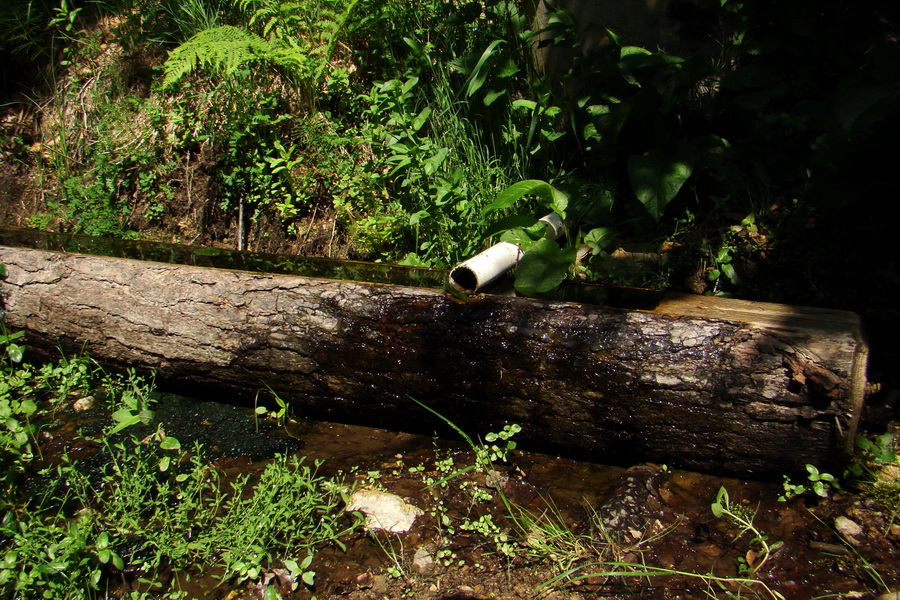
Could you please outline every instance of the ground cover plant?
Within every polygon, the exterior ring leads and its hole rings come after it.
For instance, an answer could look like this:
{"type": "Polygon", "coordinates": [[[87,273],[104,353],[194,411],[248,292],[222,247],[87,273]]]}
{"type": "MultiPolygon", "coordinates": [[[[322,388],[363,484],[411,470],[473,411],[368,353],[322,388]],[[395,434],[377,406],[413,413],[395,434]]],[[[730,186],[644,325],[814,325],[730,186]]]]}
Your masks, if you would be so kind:
{"type": "Polygon", "coordinates": [[[128,593],[129,598],[188,597],[179,587],[177,572],[191,569],[195,577],[211,571],[219,581],[262,581],[261,589],[267,588],[263,570],[281,569],[278,576],[291,588],[314,585],[314,573],[309,567],[316,549],[331,542],[340,545],[339,537],[353,526],[353,520],[343,518],[342,486],[317,474],[318,465],[297,456],[277,456],[257,472],[226,478],[224,472],[207,460],[200,444],[185,450],[176,438],[165,435],[162,424],[154,420],[153,384],[131,371],[122,375],[107,374],[83,355],[38,366],[23,362],[16,336],[5,334],[0,340],[4,353],[0,375],[0,404],[6,420],[1,436],[4,479],[2,502],[0,587],[7,598],[89,598],[128,593]],[[43,430],[46,450],[58,411],[70,410],[73,399],[92,404],[104,399],[111,404],[94,433],[78,433],[80,458],[64,450],[51,456],[42,453],[38,432],[43,430]],[[130,432],[142,423],[150,434],[139,440],[130,432]],[[121,574],[124,587],[115,582],[114,575],[121,574]]]}

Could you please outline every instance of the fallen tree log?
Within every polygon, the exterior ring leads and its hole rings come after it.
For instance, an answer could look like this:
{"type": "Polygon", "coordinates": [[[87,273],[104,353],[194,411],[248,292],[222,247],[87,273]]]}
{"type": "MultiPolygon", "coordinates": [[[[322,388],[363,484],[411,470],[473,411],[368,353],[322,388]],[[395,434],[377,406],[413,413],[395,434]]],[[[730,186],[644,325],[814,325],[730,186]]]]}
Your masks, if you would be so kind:
{"type": "Polygon", "coordinates": [[[473,435],[498,430],[506,423],[519,423],[524,446],[615,465],[656,460],[676,467],[724,474],[766,477],[802,471],[806,463],[837,469],[854,439],[863,402],[867,353],[856,314],[679,294],[658,295],[650,306],[640,310],[480,294],[463,303],[438,289],[231,270],[0,246],[0,259],[9,273],[0,285],[9,328],[26,330],[29,348],[51,356],[83,349],[104,365],[156,370],[158,382],[188,391],[251,400],[268,386],[304,417],[426,433],[442,430],[442,424],[410,399],[419,399],[473,435]]]}

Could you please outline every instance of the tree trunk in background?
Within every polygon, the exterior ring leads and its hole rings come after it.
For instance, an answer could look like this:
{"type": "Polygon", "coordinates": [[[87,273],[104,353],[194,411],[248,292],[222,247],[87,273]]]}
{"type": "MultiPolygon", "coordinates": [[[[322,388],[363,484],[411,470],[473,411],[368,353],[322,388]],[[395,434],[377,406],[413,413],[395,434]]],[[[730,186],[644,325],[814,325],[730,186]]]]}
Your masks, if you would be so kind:
{"type": "Polygon", "coordinates": [[[505,423],[520,423],[522,444],[530,448],[611,464],[657,461],[681,468],[735,475],[774,476],[802,471],[806,462],[833,469],[842,461],[854,437],[862,407],[867,353],[856,314],[687,295],[666,295],[654,310],[627,310],[590,305],[483,295],[462,304],[438,290],[215,269],[5,247],[0,246],[0,260],[10,272],[2,285],[9,328],[27,330],[28,347],[50,356],[82,349],[104,365],[158,370],[157,381],[182,391],[250,401],[267,385],[289,402],[299,416],[424,433],[447,432],[442,423],[410,399],[421,400],[474,436],[501,429],[505,423]]]}

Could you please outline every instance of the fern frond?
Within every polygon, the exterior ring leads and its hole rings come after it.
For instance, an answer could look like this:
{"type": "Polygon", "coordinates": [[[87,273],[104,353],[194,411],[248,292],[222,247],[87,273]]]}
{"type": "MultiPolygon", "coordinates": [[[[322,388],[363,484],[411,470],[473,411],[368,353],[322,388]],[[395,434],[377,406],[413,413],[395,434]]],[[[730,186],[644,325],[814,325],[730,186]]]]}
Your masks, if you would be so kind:
{"type": "Polygon", "coordinates": [[[222,26],[201,31],[171,52],[164,66],[164,86],[173,85],[198,68],[202,68],[226,77],[242,65],[253,60],[269,58],[273,53],[273,48],[267,40],[246,30],[231,26],[222,26]]]}
{"type": "Polygon", "coordinates": [[[345,28],[348,21],[359,1],[360,0],[350,0],[345,6],[343,11],[335,21],[333,30],[328,38],[325,42],[323,55],[320,61],[314,77],[314,81],[317,85],[321,81],[332,56],[339,37],[345,28]]]}

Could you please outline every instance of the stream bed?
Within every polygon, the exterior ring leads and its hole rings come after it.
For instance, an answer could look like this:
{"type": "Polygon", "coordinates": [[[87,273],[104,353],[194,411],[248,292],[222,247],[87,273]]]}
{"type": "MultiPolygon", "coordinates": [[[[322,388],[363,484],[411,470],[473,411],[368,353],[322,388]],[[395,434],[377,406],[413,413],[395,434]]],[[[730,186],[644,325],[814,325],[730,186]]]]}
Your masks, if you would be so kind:
{"type": "MultiPolygon", "coordinates": [[[[394,533],[368,529],[349,512],[342,517],[346,527],[339,544],[317,548],[310,569],[315,572],[314,586],[297,585],[276,569],[253,580],[224,580],[213,571],[172,573],[171,584],[187,597],[222,599],[277,597],[264,589],[274,586],[282,598],[354,599],[599,598],[895,598],[900,586],[900,524],[869,494],[831,492],[826,499],[806,492],[781,503],[782,482],[743,481],[666,468],[662,465],[607,466],[514,449],[506,451],[514,435],[484,441],[450,440],[350,425],[289,419],[270,411],[158,393],[154,419],[185,448],[201,448],[227,481],[244,475],[254,481],[277,454],[297,455],[309,463],[320,461],[317,474],[341,482],[345,497],[355,490],[378,490],[418,509],[410,530],[394,533]]],[[[59,409],[41,431],[41,466],[59,464],[63,456],[88,462],[97,449],[82,440],[110,415],[103,407],[76,411],[70,406],[59,409]]],[[[122,577],[107,597],[124,597],[138,589],[137,576],[122,577]]],[[[135,439],[152,435],[154,424],[122,432],[135,439]]]]}

